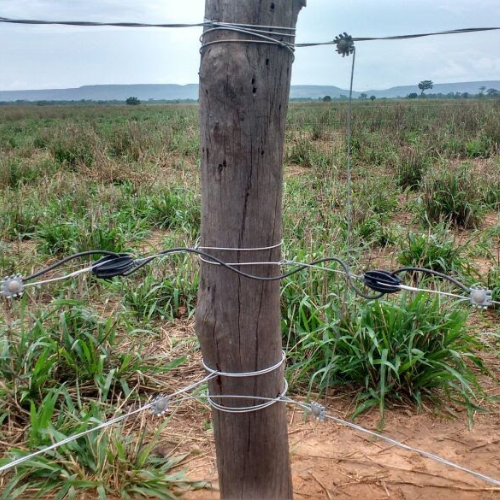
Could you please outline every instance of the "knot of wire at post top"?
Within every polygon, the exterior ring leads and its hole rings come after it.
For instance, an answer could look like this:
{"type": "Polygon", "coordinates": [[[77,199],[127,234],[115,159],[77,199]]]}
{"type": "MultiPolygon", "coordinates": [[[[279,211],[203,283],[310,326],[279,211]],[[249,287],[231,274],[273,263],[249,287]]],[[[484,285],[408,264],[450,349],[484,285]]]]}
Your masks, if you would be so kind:
{"type": "MultiPolygon", "coordinates": [[[[295,47],[314,45],[317,44],[295,44],[296,33],[296,29],[289,27],[258,25],[220,22],[205,19],[203,25],[208,27],[203,33],[200,38],[201,47],[199,52],[203,54],[204,49],[212,45],[223,43],[252,43],[273,45],[277,45],[288,50],[292,56],[293,61],[295,58],[295,47]],[[206,42],[203,40],[206,35],[217,31],[229,31],[252,36],[253,38],[249,39],[231,38],[206,42]],[[278,36],[286,39],[282,40],[274,38],[278,36]]],[[[337,48],[336,51],[344,57],[355,53],[354,38],[345,32],[338,35],[330,44],[335,44],[337,48]]]]}
{"type": "Polygon", "coordinates": [[[203,54],[204,49],[212,45],[223,43],[251,43],[272,45],[276,45],[286,49],[292,54],[292,60],[294,59],[296,30],[290,27],[272,26],[231,23],[215,21],[204,19],[204,25],[207,26],[200,38],[201,47],[199,52],[203,54]],[[217,31],[226,31],[248,35],[255,38],[248,39],[238,38],[230,38],[205,42],[204,37],[208,34],[217,31]],[[280,40],[274,37],[281,37],[289,40],[280,40]]]}

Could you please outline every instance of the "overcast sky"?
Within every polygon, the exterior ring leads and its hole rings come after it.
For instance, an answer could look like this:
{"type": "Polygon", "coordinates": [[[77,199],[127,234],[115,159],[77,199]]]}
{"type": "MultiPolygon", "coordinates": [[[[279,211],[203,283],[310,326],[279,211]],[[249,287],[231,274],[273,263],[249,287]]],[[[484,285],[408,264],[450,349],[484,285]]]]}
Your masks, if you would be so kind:
{"type": "MultiPolygon", "coordinates": [[[[167,83],[187,84],[198,82],[200,27],[180,30],[52,27],[9,25],[0,23],[0,90],[63,88],[94,84],[167,83]]],[[[308,0],[308,5],[299,15],[297,42],[328,41],[344,30],[354,36],[381,36],[481,26],[500,26],[500,0],[308,0]]],[[[358,90],[381,89],[393,86],[414,84],[423,79],[430,79],[437,83],[461,81],[500,80],[500,30],[489,33],[446,36],[395,42],[361,42],[357,44],[357,67],[354,87],[358,90]]],[[[0,17],[31,18],[63,20],[120,21],[165,23],[174,22],[196,23],[203,20],[205,0],[0,0],[0,17]]],[[[344,88],[348,86],[350,60],[338,56],[332,47],[297,49],[292,84],[335,85],[344,88]]]]}

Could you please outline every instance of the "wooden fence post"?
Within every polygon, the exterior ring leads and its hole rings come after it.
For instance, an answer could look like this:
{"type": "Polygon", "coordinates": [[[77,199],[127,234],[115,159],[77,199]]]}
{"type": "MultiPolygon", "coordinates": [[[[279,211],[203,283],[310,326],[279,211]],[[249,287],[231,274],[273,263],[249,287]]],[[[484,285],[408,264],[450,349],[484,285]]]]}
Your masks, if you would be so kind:
{"type": "MultiPolygon", "coordinates": [[[[282,239],[282,169],[285,128],[293,57],[290,51],[275,44],[248,43],[254,36],[230,31],[213,31],[205,35],[204,43],[217,40],[238,39],[247,41],[210,44],[203,49],[200,70],[200,116],[201,138],[202,218],[201,243],[202,247],[249,248],[271,247],[282,239]]],[[[205,362],[209,367],[226,372],[253,372],[275,365],[282,356],[282,342],[280,327],[280,283],[249,280],[219,266],[202,263],[196,318],[196,328],[205,362]]],[[[285,500],[293,497],[290,467],[285,404],[277,403],[265,409],[241,414],[212,411],[222,500],[285,500]]],[[[298,13],[306,0],[206,0],[205,18],[214,21],[253,25],[295,28],[298,13]]],[[[218,377],[209,383],[210,393],[217,395],[244,395],[274,398],[284,389],[283,367],[265,375],[242,378],[218,377]]],[[[227,262],[280,261],[280,251],[278,247],[262,251],[206,250],[227,262]]],[[[251,265],[239,268],[246,272],[266,277],[279,274],[279,265],[251,265]]],[[[225,406],[249,406],[263,401],[219,398],[216,402],[225,406]]],[[[269,34],[276,39],[290,42],[294,39],[269,34]]]]}

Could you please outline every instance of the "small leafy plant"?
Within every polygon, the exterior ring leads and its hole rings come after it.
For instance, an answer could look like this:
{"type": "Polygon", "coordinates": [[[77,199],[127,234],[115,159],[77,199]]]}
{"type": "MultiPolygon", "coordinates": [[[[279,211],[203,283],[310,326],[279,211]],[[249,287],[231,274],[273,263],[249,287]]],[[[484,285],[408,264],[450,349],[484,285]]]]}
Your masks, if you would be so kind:
{"type": "Polygon", "coordinates": [[[419,407],[427,397],[444,406],[452,412],[455,405],[463,406],[468,410],[470,418],[478,407],[478,399],[483,392],[479,384],[473,367],[487,373],[480,357],[472,353],[481,349],[480,343],[466,330],[467,313],[443,303],[439,298],[420,293],[410,298],[403,294],[399,300],[391,301],[382,300],[365,303],[351,302],[347,305],[320,309],[310,331],[296,331],[295,361],[290,368],[292,373],[312,378],[311,387],[316,386],[322,389],[335,385],[348,385],[358,390],[358,404],[353,417],[374,406],[379,408],[382,420],[386,406],[393,402],[412,402],[419,407]]]}
{"type": "Polygon", "coordinates": [[[124,304],[132,310],[141,320],[150,321],[153,319],[166,318],[172,321],[174,319],[184,315],[191,315],[194,311],[194,307],[196,299],[198,282],[197,278],[192,280],[182,273],[174,277],[161,280],[156,279],[152,276],[145,276],[141,283],[127,287],[124,296],[124,304]]]}
{"type": "Polygon", "coordinates": [[[414,147],[408,146],[400,150],[398,157],[397,166],[398,184],[403,189],[415,190],[419,187],[423,177],[431,162],[428,154],[421,149],[414,147]]]}
{"type": "Polygon", "coordinates": [[[445,222],[461,228],[472,228],[477,226],[483,215],[482,196],[480,185],[469,163],[463,163],[455,168],[441,169],[431,169],[424,178],[422,200],[425,217],[429,222],[445,222]]]}
{"type": "Polygon", "coordinates": [[[398,258],[399,263],[405,266],[423,267],[444,273],[461,270],[464,266],[465,262],[463,255],[463,248],[455,242],[455,239],[445,225],[437,225],[432,232],[430,231],[418,234],[412,231],[408,232],[406,238],[400,240],[400,252],[398,258]]]}
{"type": "MultiPolygon", "coordinates": [[[[93,433],[62,446],[47,454],[34,457],[17,467],[6,483],[0,499],[9,500],[26,498],[26,491],[36,492],[37,497],[54,494],[57,499],[72,499],[82,494],[103,500],[111,495],[130,500],[137,497],[156,498],[163,500],[174,500],[180,497],[176,494],[185,490],[207,487],[206,483],[189,481],[178,467],[187,456],[183,454],[160,459],[155,452],[162,430],[168,425],[169,419],[158,427],[149,441],[145,442],[146,425],[143,419],[139,428],[132,431],[121,424],[93,433]]],[[[51,401],[45,403],[47,408],[34,413],[35,428],[30,431],[40,433],[39,445],[49,445],[86,430],[105,420],[105,416],[97,405],[93,404],[83,412],[72,405],[65,414],[59,413],[58,431],[48,417],[54,405],[51,401]]],[[[0,465],[6,465],[11,461],[25,456],[27,451],[11,450],[6,458],[0,459],[0,465]]]]}

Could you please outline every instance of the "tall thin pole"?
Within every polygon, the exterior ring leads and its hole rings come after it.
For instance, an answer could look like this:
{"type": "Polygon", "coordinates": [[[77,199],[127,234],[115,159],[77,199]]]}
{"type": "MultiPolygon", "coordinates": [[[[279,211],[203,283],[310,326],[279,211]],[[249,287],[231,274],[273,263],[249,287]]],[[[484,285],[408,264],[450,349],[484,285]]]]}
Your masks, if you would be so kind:
{"type": "MultiPolygon", "coordinates": [[[[282,171],[283,149],[293,56],[289,50],[278,45],[248,42],[256,37],[238,32],[218,30],[206,33],[204,43],[231,39],[243,41],[209,44],[202,51],[200,75],[201,174],[202,186],[202,246],[233,249],[275,247],[260,251],[209,250],[213,255],[230,262],[246,262],[279,261],[282,235],[282,171]]],[[[280,282],[260,282],[238,276],[219,266],[202,263],[196,318],[196,327],[205,363],[212,368],[231,373],[253,372],[275,365],[281,357],[282,345],[280,326],[280,282]]],[[[213,409],[213,422],[221,496],[222,500],[284,500],[293,498],[285,407],[281,402],[257,411],[235,414],[213,409]]],[[[263,26],[295,27],[298,14],[306,0],[206,0],[205,18],[213,21],[263,26]]],[[[274,398],[284,390],[283,366],[264,375],[239,378],[219,377],[210,383],[209,390],[214,395],[238,395],[274,398]]],[[[245,271],[262,276],[271,276],[279,272],[277,266],[245,266],[245,271]]],[[[222,398],[216,402],[228,407],[249,406],[263,401],[222,398]]],[[[274,36],[288,42],[290,38],[274,36]]]]}

